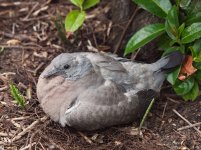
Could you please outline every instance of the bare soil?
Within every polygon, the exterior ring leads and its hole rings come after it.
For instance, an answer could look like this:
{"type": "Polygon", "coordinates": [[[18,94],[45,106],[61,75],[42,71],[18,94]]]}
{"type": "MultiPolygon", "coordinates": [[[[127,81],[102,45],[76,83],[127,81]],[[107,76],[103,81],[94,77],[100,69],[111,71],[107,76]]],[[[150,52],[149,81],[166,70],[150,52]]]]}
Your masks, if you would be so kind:
{"type": "MultiPolygon", "coordinates": [[[[110,27],[121,26],[121,24],[113,24],[109,17],[108,17],[112,6],[109,1],[104,0],[96,7],[88,11],[88,17],[82,29],[71,39],[70,43],[65,44],[60,41],[55,27],[54,20],[60,14],[63,20],[67,12],[75,7],[65,0],[51,0],[47,1],[43,0],[34,1],[28,0],[22,1],[0,0],[0,149],[13,150],[24,149],[63,149],[68,150],[87,149],[111,149],[154,150],[201,150],[201,136],[198,132],[201,125],[197,125],[197,131],[192,128],[178,131],[178,128],[188,125],[186,122],[173,112],[174,109],[192,124],[201,122],[201,97],[194,102],[185,102],[176,96],[169,85],[165,83],[160,96],[155,103],[153,108],[141,131],[139,136],[135,130],[139,125],[139,120],[132,124],[124,126],[110,128],[92,132],[80,132],[68,127],[63,128],[59,124],[52,121],[44,114],[37,101],[36,92],[36,87],[37,79],[41,72],[56,55],[63,52],[86,51],[91,50],[90,44],[98,50],[113,52],[111,44],[109,41],[110,27]],[[18,107],[11,96],[9,88],[9,82],[15,83],[25,97],[27,103],[25,109],[18,107]]],[[[141,60],[139,55],[137,59],[141,60]]],[[[152,61],[152,58],[146,61],[152,61]]]]}

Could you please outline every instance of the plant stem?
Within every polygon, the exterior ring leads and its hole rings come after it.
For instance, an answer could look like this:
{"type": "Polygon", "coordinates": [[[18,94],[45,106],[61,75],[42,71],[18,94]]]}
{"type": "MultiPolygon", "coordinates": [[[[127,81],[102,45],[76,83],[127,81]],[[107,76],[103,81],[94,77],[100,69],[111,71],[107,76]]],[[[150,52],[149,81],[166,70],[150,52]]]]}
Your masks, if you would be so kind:
{"type": "Polygon", "coordinates": [[[140,123],[140,125],[138,129],[139,129],[139,133],[141,129],[144,123],[144,122],[148,115],[152,107],[155,100],[154,98],[153,98],[150,103],[142,119],[140,123]]]}

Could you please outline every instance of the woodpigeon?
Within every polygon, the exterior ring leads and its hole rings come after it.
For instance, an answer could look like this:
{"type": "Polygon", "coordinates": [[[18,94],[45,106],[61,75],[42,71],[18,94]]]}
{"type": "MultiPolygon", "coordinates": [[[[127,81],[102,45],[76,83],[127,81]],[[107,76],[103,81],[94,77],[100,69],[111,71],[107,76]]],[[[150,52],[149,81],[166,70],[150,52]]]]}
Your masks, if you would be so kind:
{"type": "Polygon", "coordinates": [[[131,123],[133,121],[137,118],[142,115],[155,95],[159,92],[165,78],[165,72],[170,69],[182,64],[183,56],[178,51],[162,58],[156,62],[151,64],[136,63],[126,59],[107,54],[84,52],[77,53],[63,53],[54,58],[50,64],[42,73],[39,78],[37,86],[37,96],[41,106],[45,113],[49,115],[51,119],[59,123],[63,126],[69,125],[68,126],[81,130],[94,130],[111,126],[131,123]]]}

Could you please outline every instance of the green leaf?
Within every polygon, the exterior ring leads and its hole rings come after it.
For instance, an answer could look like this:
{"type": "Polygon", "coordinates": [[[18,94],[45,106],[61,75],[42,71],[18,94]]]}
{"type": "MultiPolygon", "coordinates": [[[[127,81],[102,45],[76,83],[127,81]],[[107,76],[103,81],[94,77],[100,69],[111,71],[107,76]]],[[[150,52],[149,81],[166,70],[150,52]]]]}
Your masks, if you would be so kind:
{"type": "Polygon", "coordinates": [[[179,29],[179,24],[178,13],[176,5],[175,7],[174,5],[168,13],[165,24],[165,28],[167,33],[173,40],[177,39],[178,36],[179,38],[178,27],[179,29]]]}
{"type": "Polygon", "coordinates": [[[165,19],[165,16],[166,18],[168,12],[171,8],[172,6],[170,1],[168,0],[132,0],[141,7],[149,12],[150,12],[155,15],[157,16],[165,19]]]}
{"type": "Polygon", "coordinates": [[[201,62],[193,62],[193,66],[197,69],[201,70],[201,62]]]}
{"type": "Polygon", "coordinates": [[[179,37],[180,37],[182,33],[185,28],[185,23],[183,23],[180,27],[179,25],[178,31],[179,37]]]}
{"type": "Polygon", "coordinates": [[[124,54],[125,55],[134,51],[143,46],[157,37],[163,33],[164,33],[164,25],[159,23],[155,24],[152,24],[144,27],[135,33],[128,42],[126,46],[126,48],[124,54]]]}
{"type": "Polygon", "coordinates": [[[162,56],[163,57],[175,51],[179,51],[180,47],[176,46],[172,47],[171,47],[165,50],[162,56]]]}
{"type": "Polygon", "coordinates": [[[181,0],[180,3],[180,7],[183,9],[187,9],[191,2],[191,0],[181,0]]]}
{"type": "Polygon", "coordinates": [[[170,43],[171,41],[170,37],[166,34],[162,34],[159,38],[158,44],[159,48],[159,50],[165,50],[171,47],[170,43]]]}
{"type": "Polygon", "coordinates": [[[77,10],[75,10],[71,11],[66,17],[65,22],[65,28],[66,32],[74,32],[81,26],[82,26],[83,23],[85,19],[86,15],[84,11],[81,11],[81,12],[77,10]]]}
{"type": "Polygon", "coordinates": [[[17,103],[20,107],[24,108],[26,103],[24,98],[21,94],[17,88],[14,84],[10,83],[9,87],[10,85],[10,91],[13,98],[17,103]]]}
{"type": "Polygon", "coordinates": [[[188,16],[188,17],[185,22],[187,24],[185,25],[190,25],[197,22],[201,22],[201,12],[198,12],[198,13],[188,16]]]}
{"type": "Polygon", "coordinates": [[[83,4],[84,5],[82,5],[84,10],[88,9],[94,6],[100,2],[100,0],[85,0],[83,4]]]}
{"type": "Polygon", "coordinates": [[[82,5],[84,1],[85,0],[70,0],[73,4],[77,6],[81,9],[82,9],[82,5]]]}
{"type": "Polygon", "coordinates": [[[197,23],[194,23],[186,28],[184,30],[182,34],[182,43],[185,43],[183,44],[193,42],[195,40],[201,37],[201,22],[197,23]]]}
{"type": "Polygon", "coordinates": [[[173,85],[176,83],[179,73],[181,69],[181,67],[176,68],[175,70],[168,74],[167,78],[168,82],[172,84],[173,85]]]}
{"type": "Polygon", "coordinates": [[[199,94],[199,87],[198,82],[195,82],[193,88],[186,94],[182,96],[183,99],[187,101],[190,100],[194,101],[198,96],[199,94]]]}
{"type": "Polygon", "coordinates": [[[187,14],[189,15],[198,14],[196,13],[201,12],[201,1],[199,0],[192,0],[190,4],[187,8],[187,14]]]}
{"type": "Polygon", "coordinates": [[[197,62],[201,62],[201,39],[197,40],[194,44],[194,45],[189,47],[191,51],[193,59],[193,61],[197,62]]]}
{"type": "Polygon", "coordinates": [[[201,81],[201,70],[197,70],[195,74],[195,77],[197,81],[201,81]]]}
{"type": "Polygon", "coordinates": [[[180,82],[180,84],[173,85],[175,86],[173,87],[175,92],[179,95],[181,96],[187,94],[193,87],[195,82],[194,78],[191,77],[186,80],[180,82]]]}

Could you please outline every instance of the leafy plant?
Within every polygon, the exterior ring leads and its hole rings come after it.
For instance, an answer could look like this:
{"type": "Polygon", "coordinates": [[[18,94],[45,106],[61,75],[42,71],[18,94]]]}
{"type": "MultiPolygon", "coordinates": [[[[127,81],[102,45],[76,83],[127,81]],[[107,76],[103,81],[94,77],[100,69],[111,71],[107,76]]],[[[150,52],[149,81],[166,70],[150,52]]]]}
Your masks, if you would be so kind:
{"type": "Polygon", "coordinates": [[[73,4],[79,8],[79,10],[73,10],[67,14],[65,21],[65,29],[67,33],[67,36],[70,36],[72,34],[82,26],[86,17],[86,10],[94,6],[100,2],[100,0],[70,0],[73,4]]]}
{"type": "Polygon", "coordinates": [[[160,23],[148,25],[142,28],[134,34],[128,42],[125,50],[124,55],[131,53],[148,43],[154,39],[160,36],[159,47],[164,51],[162,57],[174,51],[179,51],[186,55],[186,59],[184,64],[168,74],[167,79],[172,85],[175,92],[185,100],[195,100],[199,93],[199,82],[201,82],[201,0],[175,0],[175,4],[171,3],[170,0],[132,0],[137,4],[144,9],[153,14],[163,19],[164,19],[164,23],[160,23]]]}
{"type": "Polygon", "coordinates": [[[10,85],[10,91],[13,98],[16,102],[17,104],[18,105],[23,108],[24,108],[26,103],[24,98],[18,89],[14,84],[10,83],[9,87],[10,85]]]}

